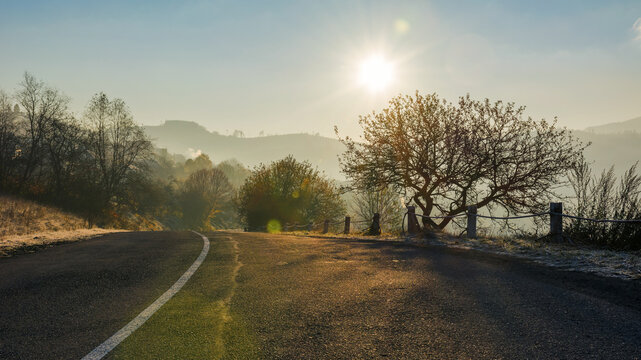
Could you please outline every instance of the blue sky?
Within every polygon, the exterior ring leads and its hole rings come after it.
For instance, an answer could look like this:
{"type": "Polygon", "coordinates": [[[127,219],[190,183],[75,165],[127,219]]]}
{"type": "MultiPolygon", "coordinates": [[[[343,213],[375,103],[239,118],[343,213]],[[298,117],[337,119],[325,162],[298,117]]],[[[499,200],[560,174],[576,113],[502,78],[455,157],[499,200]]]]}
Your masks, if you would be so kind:
{"type": "Polygon", "coordinates": [[[268,133],[307,132],[331,135],[334,124],[347,134],[358,134],[358,115],[382,108],[390,97],[399,93],[434,92],[450,100],[470,92],[471,97],[509,100],[528,106],[528,113],[537,118],[558,116],[560,125],[577,128],[641,116],[641,16],[641,1],[563,1],[118,1],[0,1],[0,88],[11,93],[17,86],[25,70],[70,95],[74,112],[81,113],[90,96],[99,91],[126,100],[139,123],[156,124],[168,119],[189,119],[221,132],[239,129],[251,136],[262,130],[268,133]],[[395,82],[378,94],[359,87],[355,80],[359,63],[375,52],[395,63],[395,82]]]}

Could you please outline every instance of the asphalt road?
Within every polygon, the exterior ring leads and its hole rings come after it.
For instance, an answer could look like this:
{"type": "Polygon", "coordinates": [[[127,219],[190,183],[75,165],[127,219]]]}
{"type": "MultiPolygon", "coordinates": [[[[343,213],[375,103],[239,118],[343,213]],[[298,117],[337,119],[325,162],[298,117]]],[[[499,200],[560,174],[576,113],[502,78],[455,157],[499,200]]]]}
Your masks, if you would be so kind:
{"type": "Polygon", "coordinates": [[[0,359],[79,359],[127,323],[171,286],[193,262],[202,249],[202,240],[192,233],[116,233],[81,242],[64,244],[33,253],[7,258],[0,258],[0,359]]]}
{"type": "MultiPolygon", "coordinates": [[[[477,252],[433,247],[418,247],[392,243],[334,240],[274,235],[218,232],[207,234],[213,244],[208,257],[183,291],[194,291],[220,306],[221,325],[208,330],[219,358],[334,359],[388,358],[392,359],[529,358],[593,358],[632,359],[641,357],[641,283],[560,271],[514,259],[477,252]],[[205,291],[207,286],[225,290],[205,291]]],[[[135,233],[113,235],[0,260],[0,358],[80,358],[111,335],[165,291],[192,263],[203,245],[199,237],[188,233],[135,233]]],[[[167,315],[162,309],[126,341],[110,355],[114,358],[182,358],[176,346],[169,346],[153,356],[155,350],[179,335],[168,331],[164,338],[148,336],[159,331],[158,318],[165,330],[173,316],[189,320],[195,306],[211,306],[193,299],[181,315],[180,293],[166,304],[172,311],[167,315]]]]}

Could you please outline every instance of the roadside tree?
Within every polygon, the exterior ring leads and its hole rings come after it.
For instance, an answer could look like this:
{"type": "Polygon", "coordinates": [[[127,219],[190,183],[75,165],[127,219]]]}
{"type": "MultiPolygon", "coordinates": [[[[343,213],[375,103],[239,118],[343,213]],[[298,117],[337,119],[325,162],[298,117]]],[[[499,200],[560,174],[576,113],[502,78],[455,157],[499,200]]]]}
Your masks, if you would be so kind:
{"type": "MultiPolygon", "coordinates": [[[[414,96],[400,96],[392,99],[384,110],[360,117],[360,124],[363,130],[362,138],[357,141],[348,137],[340,139],[348,148],[340,159],[342,170],[358,189],[384,188],[391,186],[402,192],[427,215],[454,216],[465,212],[468,205],[472,205],[492,211],[499,208],[508,213],[536,212],[546,208],[548,199],[554,195],[555,188],[561,185],[565,174],[581,156],[584,146],[572,137],[570,132],[544,120],[537,121],[524,117],[525,108],[509,103],[472,100],[469,96],[461,97],[456,104],[439,99],[436,94],[421,95],[417,92],[414,96]]],[[[423,218],[423,226],[434,229],[442,229],[451,222],[451,218],[437,219],[423,218]]]]}

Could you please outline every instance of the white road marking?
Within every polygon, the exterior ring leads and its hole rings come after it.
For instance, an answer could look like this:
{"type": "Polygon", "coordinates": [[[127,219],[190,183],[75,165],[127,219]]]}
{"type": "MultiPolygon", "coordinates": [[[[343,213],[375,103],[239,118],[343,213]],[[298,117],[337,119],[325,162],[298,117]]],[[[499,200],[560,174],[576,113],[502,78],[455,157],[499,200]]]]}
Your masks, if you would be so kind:
{"type": "Polygon", "coordinates": [[[157,310],[169,300],[182,288],[203,262],[209,251],[210,243],[207,237],[199,233],[192,231],[203,238],[203,248],[200,254],[194,263],[190,267],[169,289],[135,318],[104,342],[88,354],[81,359],[83,360],[96,360],[101,359],[111,351],[149,319],[157,310]]]}

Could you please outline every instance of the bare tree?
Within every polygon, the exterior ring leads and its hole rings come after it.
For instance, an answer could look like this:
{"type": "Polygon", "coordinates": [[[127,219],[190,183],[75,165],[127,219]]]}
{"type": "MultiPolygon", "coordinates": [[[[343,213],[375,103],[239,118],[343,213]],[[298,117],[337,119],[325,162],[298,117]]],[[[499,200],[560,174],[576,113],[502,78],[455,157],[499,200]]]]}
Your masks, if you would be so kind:
{"type": "Polygon", "coordinates": [[[70,187],[75,185],[73,180],[77,177],[77,174],[83,166],[83,162],[88,161],[86,144],[87,132],[78,123],[73,117],[70,116],[66,119],[56,119],[52,121],[47,132],[44,137],[44,144],[47,155],[47,161],[49,177],[48,182],[53,196],[63,199],[69,195],[70,187]]]}
{"type": "Polygon", "coordinates": [[[110,100],[104,93],[98,93],[91,100],[85,113],[85,118],[89,124],[89,148],[94,159],[99,175],[98,181],[103,197],[103,201],[110,201],[114,197],[120,194],[121,190],[129,175],[143,167],[146,160],[150,159],[152,147],[142,128],[134,122],[131,114],[125,104],[121,99],[110,100]]]}
{"type": "Polygon", "coordinates": [[[31,180],[42,163],[45,149],[44,144],[45,137],[53,122],[63,119],[67,116],[69,99],[57,90],[46,86],[29,73],[25,73],[23,81],[20,85],[20,89],[15,96],[23,109],[27,125],[25,130],[26,134],[25,141],[21,149],[23,164],[23,170],[20,185],[24,186],[31,180]]]}
{"type": "Polygon", "coordinates": [[[218,214],[226,210],[229,214],[233,211],[232,207],[233,189],[226,176],[221,170],[215,168],[213,169],[202,169],[195,172],[190,175],[183,185],[181,200],[183,211],[183,220],[184,224],[192,228],[205,229],[212,229],[216,223],[221,224],[217,221],[218,214]]]}
{"type": "Polygon", "coordinates": [[[4,92],[0,90],[0,189],[4,189],[9,181],[13,171],[16,168],[13,165],[17,156],[16,151],[18,144],[18,140],[16,134],[17,127],[16,120],[17,115],[11,108],[10,97],[4,92]]]}
{"type": "Polygon", "coordinates": [[[362,220],[371,221],[375,213],[379,213],[381,225],[389,229],[395,229],[400,228],[403,217],[404,211],[401,200],[401,195],[391,187],[359,190],[355,193],[351,206],[355,214],[362,220]]]}
{"type": "MultiPolygon", "coordinates": [[[[362,139],[358,142],[348,137],[341,139],[348,149],[341,157],[341,169],[353,182],[356,188],[365,189],[381,186],[392,186],[406,193],[425,215],[455,215],[465,212],[468,205],[492,209],[498,207],[508,212],[541,211],[566,172],[580,156],[584,147],[565,129],[560,129],[544,120],[538,121],[523,117],[525,108],[509,103],[471,100],[469,96],[463,97],[455,104],[441,100],[434,94],[424,96],[418,93],[414,96],[400,96],[390,100],[389,107],[380,112],[359,117],[363,132],[362,139]]],[[[442,230],[452,218],[436,220],[423,218],[423,225],[442,230]]]]}

